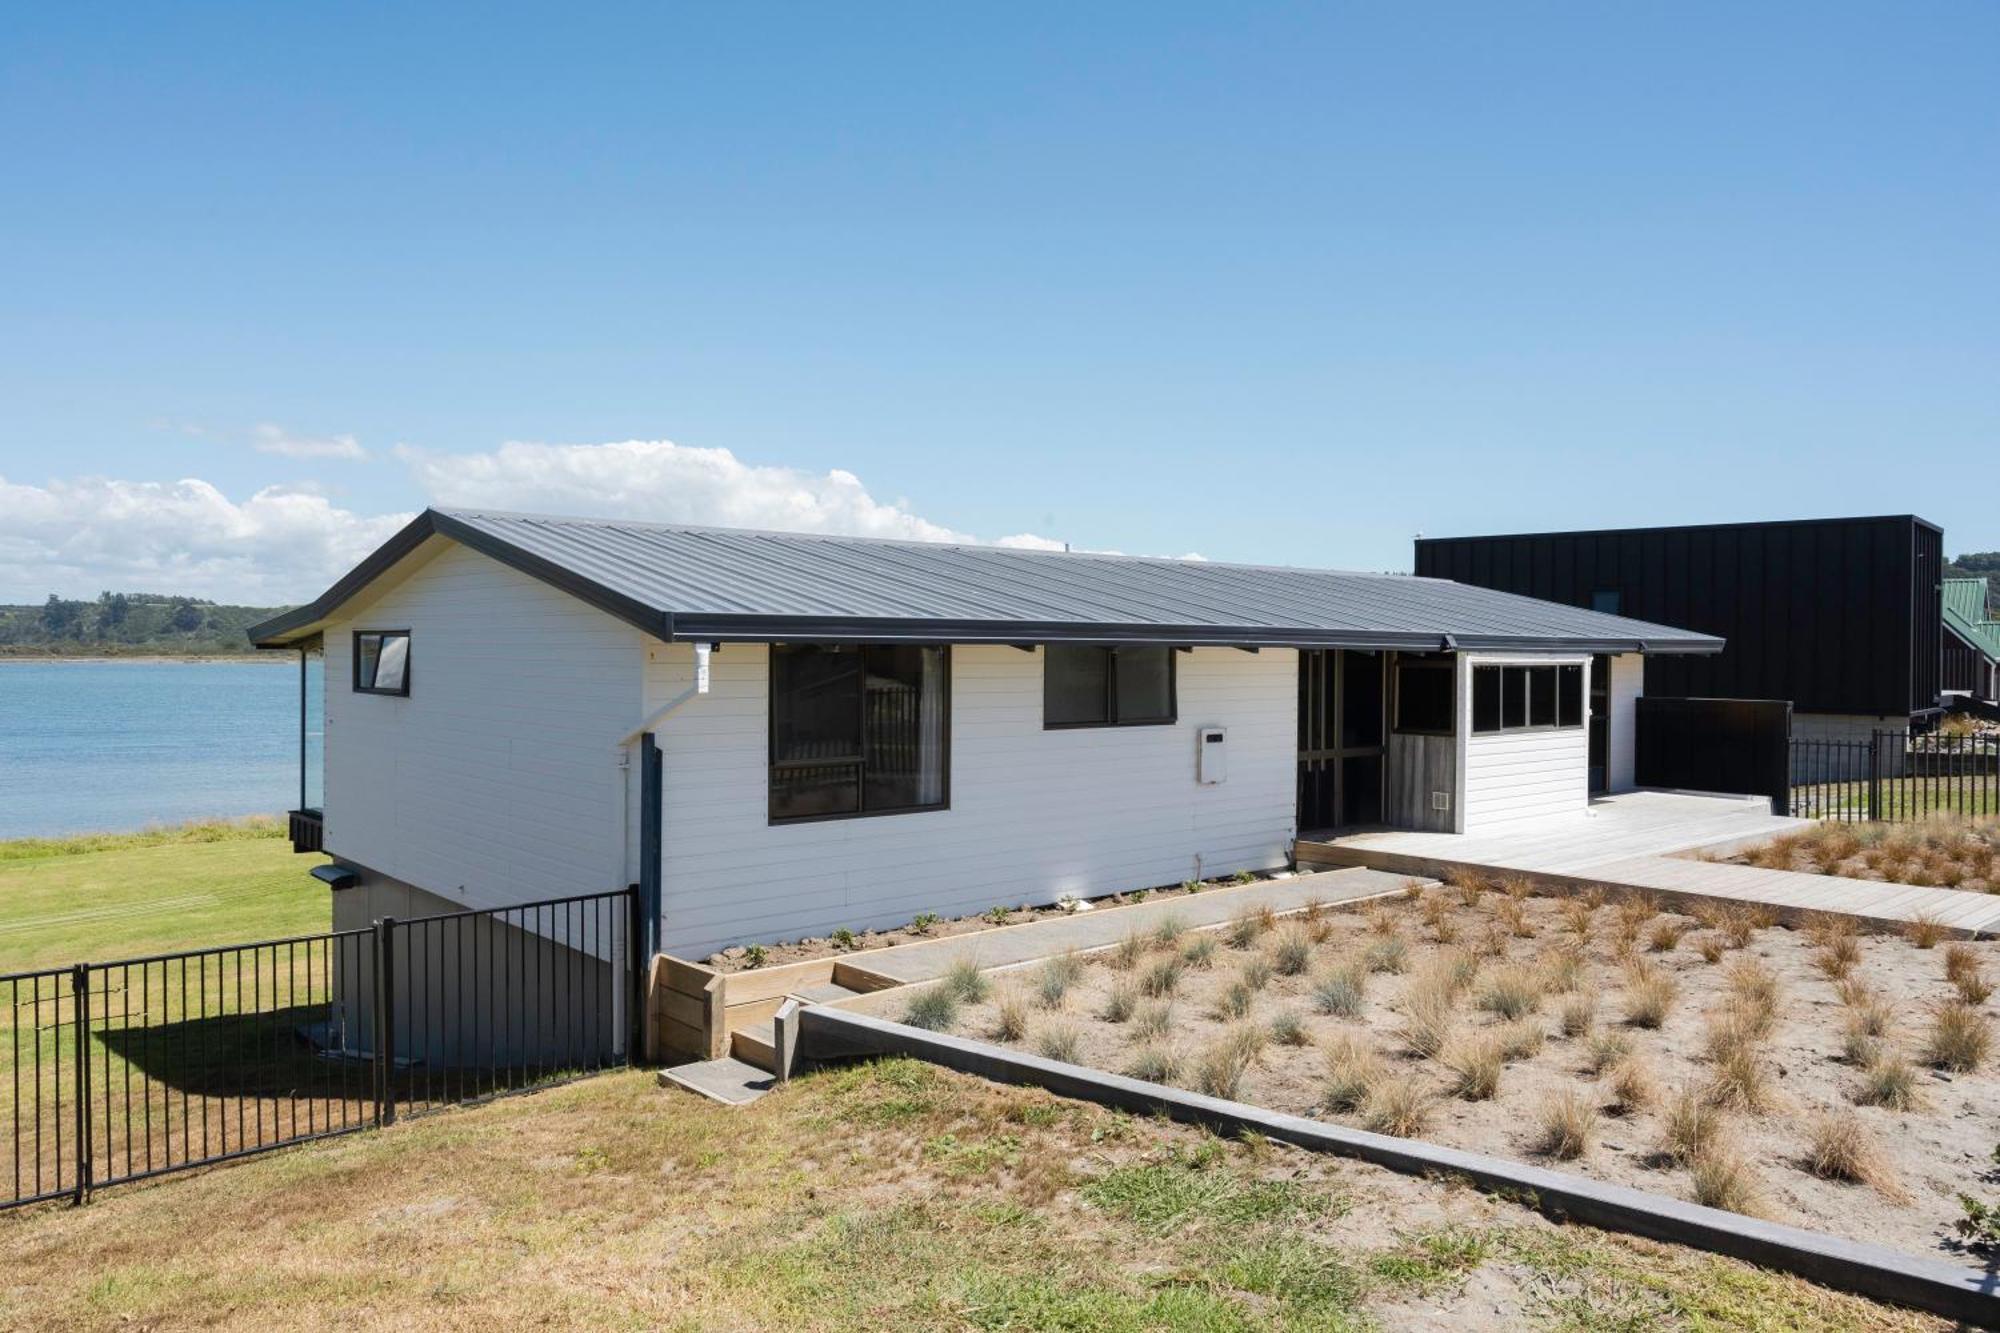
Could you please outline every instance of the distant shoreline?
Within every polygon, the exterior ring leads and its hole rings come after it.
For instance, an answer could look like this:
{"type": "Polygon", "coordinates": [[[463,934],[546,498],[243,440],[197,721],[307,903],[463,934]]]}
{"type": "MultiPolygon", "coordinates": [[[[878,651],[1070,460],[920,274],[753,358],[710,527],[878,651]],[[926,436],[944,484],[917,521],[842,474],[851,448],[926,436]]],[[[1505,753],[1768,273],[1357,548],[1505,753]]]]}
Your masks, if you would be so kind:
{"type": "Polygon", "coordinates": [[[237,654],[138,654],[51,655],[0,654],[0,667],[9,664],[96,664],[119,663],[154,664],[253,663],[281,665],[293,664],[296,660],[290,653],[253,652],[237,654]]]}

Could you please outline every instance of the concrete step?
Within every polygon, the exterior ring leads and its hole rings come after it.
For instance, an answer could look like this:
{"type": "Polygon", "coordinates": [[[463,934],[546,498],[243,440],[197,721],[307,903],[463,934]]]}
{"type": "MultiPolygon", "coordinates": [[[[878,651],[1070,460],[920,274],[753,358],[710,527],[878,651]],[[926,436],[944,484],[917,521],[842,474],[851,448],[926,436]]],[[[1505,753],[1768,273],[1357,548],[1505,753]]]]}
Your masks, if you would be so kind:
{"type": "Polygon", "coordinates": [[[661,1087],[680,1087],[725,1104],[740,1105],[754,1101],[774,1085],[775,1080],[769,1071],[732,1057],[689,1063],[664,1069],[658,1074],[661,1087]]]}
{"type": "Polygon", "coordinates": [[[753,1066],[767,1075],[775,1072],[776,1066],[774,1025],[768,1020],[731,1033],[731,1055],[735,1060],[753,1066]]]}
{"type": "Polygon", "coordinates": [[[801,987],[790,992],[792,996],[806,1003],[828,1003],[853,997],[864,993],[835,982],[828,982],[811,986],[801,987]]]}

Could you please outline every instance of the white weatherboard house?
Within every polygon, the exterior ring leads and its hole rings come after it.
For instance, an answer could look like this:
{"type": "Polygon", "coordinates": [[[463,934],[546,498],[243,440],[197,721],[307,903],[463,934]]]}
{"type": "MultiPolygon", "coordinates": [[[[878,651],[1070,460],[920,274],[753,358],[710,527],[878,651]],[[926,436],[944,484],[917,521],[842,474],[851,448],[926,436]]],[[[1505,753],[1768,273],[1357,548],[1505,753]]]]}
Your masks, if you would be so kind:
{"type": "Polygon", "coordinates": [[[1584,816],[1591,791],[1631,787],[1640,654],[1718,652],[1714,637],[1434,579],[460,511],[427,511],[318,599],[252,630],[259,648],[325,651],[324,805],[294,812],[294,844],[334,857],[335,925],[642,887],[654,950],[696,959],[726,946],[899,925],[921,913],[960,914],[1285,866],[1300,833],[1367,827],[1473,832],[1550,814],[1584,816]]]}

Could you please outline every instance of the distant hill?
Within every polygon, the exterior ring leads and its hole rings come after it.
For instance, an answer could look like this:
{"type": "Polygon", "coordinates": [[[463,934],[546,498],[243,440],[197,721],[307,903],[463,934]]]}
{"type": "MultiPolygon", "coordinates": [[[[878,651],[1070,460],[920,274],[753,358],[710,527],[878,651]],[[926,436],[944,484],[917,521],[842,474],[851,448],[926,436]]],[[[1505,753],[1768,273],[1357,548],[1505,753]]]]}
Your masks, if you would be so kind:
{"type": "Polygon", "coordinates": [[[141,593],[104,593],[94,601],[68,600],[52,595],[41,605],[0,605],[0,657],[41,657],[247,654],[251,651],[244,629],[286,608],[226,605],[189,597],[141,593]]]}
{"type": "Polygon", "coordinates": [[[1988,615],[2000,619],[2000,552],[1963,553],[1945,567],[1946,577],[1985,577],[1989,578],[1988,593],[1988,615]]]}

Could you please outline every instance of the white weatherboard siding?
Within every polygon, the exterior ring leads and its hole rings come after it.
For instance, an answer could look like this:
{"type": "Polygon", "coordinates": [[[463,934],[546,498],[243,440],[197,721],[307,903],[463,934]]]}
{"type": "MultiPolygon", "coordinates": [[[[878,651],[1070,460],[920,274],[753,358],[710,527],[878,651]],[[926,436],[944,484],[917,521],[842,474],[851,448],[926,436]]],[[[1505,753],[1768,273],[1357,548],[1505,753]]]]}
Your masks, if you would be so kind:
{"type": "Polygon", "coordinates": [[[1471,732],[1471,684],[1474,667],[1499,663],[1544,665],[1580,661],[1588,672],[1588,657],[1573,655],[1466,655],[1460,675],[1460,716],[1465,745],[1461,767],[1465,833],[1484,831],[1516,821],[1571,813],[1582,814],[1588,807],[1588,727],[1475,734],[1471,732]]]}
{"type": "MultiPolygon", "coordinates": [[[[1177,882],[1192,876],[1287,865],[1295,818],[1297,657],[1292,651],[1205,649],[1178,655],[1177,725],[1044,731],[1042,724],[1042,654],[1001,646],[955,646],[951,651],[950,810],[771,826],[767,819],[767,648],[729,643],[713,656],[711,693],[692,699],[662,722],[656,737],[664,753],[662,881],[664,951],[698,958],[726,945],[899,925],[926,911],[950,915],[1177,882]],[[1228,728],[1229,779],[1211,787],[1195,783],[1196,730],[1208,724],[1228,728]]],[[[693,671],[687,645],[654,645],[647,650],[646,709],[657,707],[688,687],[693,671]]]]}
{"type": "Polygon", "coordinates": [[[1633,790],[1636,786],[1636,702],[1643,694],[1644,660],[1642,655],[1634,653],[1609,657],[1610,679],[1607,695],[1610,711],[1607,735],[1607,789],[1613,793],[1633,790]]]}
{"type": "Polygon", "coordinates": [[[626,790],[616,742],[639,722],[644,652],[641,633],[563,592],[464,547],[450,545],[382,595],[353,607],[327,629],[325,797],[327,851],[461,905],[490,906],[620,889],[627,883],[622,809],[626,790]],[[355,629],[408,629],[411,633],[409,698],[353,692],[351,632],[355,629]]]}

